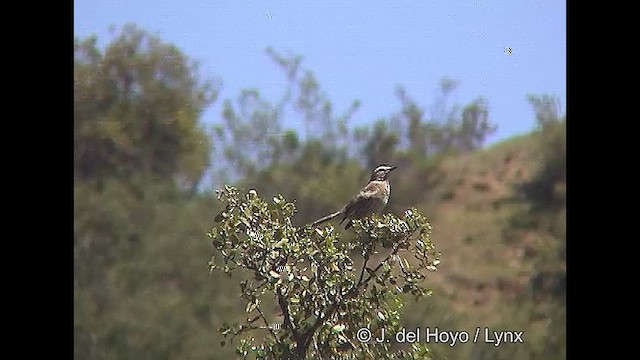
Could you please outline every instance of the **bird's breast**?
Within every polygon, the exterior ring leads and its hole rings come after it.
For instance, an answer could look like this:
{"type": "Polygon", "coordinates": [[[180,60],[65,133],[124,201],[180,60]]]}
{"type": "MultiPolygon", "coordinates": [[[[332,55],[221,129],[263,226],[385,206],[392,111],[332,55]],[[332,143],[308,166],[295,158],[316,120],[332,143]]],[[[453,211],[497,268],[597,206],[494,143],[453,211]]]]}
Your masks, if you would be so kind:
{"type": "Polygon", "coordinates": [[[377,212],[382,210],[387,204],[389,200],[390,194],[390,185],[388,181],[383,181],[385,182],[378,183],[378,194],[379,194],[376,198],[374,209],[377,212]]]}
{"type": "Polygon", "coordinates": [[[386,184],[385,185],[384,190],[385,188],[383,200],[385,206],[388,203],[390,195],[390,185],[388,181],[384,183],[386,184]]]}

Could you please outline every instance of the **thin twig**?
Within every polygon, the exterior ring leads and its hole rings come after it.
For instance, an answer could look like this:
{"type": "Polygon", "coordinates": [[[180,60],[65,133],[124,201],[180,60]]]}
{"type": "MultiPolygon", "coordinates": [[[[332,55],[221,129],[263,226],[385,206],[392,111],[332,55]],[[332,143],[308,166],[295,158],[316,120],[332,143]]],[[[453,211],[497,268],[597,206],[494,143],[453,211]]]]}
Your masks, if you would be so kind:
{"type": "Polygon", "coordinates": [[[364,261],[359,278],[359,279],[355,286],[359,286],[361,284],[364,274],[369,258],[369,254],[366,251],[364,261]]]}
{"type": "Polygon", "coordinates": [[[262,319],[265,324],[265,325],[269,330],[274,338],[278,343],[279,344],[281,343],[279,338],[277,336],[273,328],[272,329],[264,314],[260,308],[261,307],[257,306],[256,309],[258,312],[261,319],[262,319]]]}

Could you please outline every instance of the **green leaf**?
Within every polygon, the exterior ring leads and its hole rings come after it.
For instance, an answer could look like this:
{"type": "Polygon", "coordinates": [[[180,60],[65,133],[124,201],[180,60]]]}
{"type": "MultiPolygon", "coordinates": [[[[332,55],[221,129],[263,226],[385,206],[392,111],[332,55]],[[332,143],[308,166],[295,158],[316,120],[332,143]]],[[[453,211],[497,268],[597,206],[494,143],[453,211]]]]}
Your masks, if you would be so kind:
{"type": "Polygon", "coordinates": [[[335,324],[331,329],[331,333],[333,333],[334,334],[343,332],[345,330],[346,326],[342,324],[335,324]]]}

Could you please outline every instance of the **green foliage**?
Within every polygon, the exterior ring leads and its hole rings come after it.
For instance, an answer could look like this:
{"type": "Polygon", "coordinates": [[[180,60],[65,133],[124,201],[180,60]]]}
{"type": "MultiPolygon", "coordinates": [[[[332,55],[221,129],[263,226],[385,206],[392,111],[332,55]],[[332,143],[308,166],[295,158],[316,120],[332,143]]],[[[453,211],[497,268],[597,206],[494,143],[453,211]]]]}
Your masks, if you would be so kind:
{"type": "Polygon", "coordinates": [[[566,170],[566,115],[560,115],[560,104],[558,98],[547,95],[536,96],[528,95],[528,99],[534,110],[538,125],[539,147],[540,151],[543,155],[543,163],[534,179],[524,187],[525,193],[538,207],[563,207],[565,202],[566,170]]]}
{"type": "Polygon", "coordinates": [[[481,97],[464,107],[462,114],[461,122],[457,125],[458,127],[454,132],[458,134],[456,147],[465,152],[480,148],[484,144],[486,137],[497,130],[497,126],[490,123],[488,118],[489,114],[487,101],[481,97]]]}
{"type": "Polygon", "coordinates": [[[437,97],[431,114],[428,119],[424,109],[413,99],[407,94],[403,87],[398,87],[396,94],[402,104],[400,113],[396,114],[392,119],[393,127],[406,133],[405,137],[408,141],[408,151],[415,157],[424,157],[455,152],[467,152],[477,149],[483,145],[487,137],[497,129],[496,125],[490,123],[488,105],[487,101],[481,97],[464,106],[461,115],[457,104],[449,105],[448,98],[458,85],[453,81],[444,77],[440,85],[440,92],[437,97]]]}
{"type": "Polygon", "coordinates": [[[348,121],[359,106],[359,101],[354,101],[348,109],[341,114],[335,114],[332,104],[311,71],[301,67],[302,58],[298,56],[285,57],[268,47],[267,53],[284,72],[287,78],[287,85],[281,98],[273,103],[264,100],[257,89],[244,89],[235,101],[225,100],[223,112],[223,123],[215,126],[215,135],[217,142],[215,154],[220,161],[216,165],[214,178],[219,183],[246,178],[253,179],[260,171],[284,164],[290,164],[311,155],[319,147],[322,152],[322,158],[334,160],[346,159],[349,140],[349,132],[348,121]],[[284,129],[283,122],[285,115],[300,116],[306,132],[301,135],[290,129],[284,129]]]}
{"type": "Polygon", "coordinates": [[[243,90],[237,101],[239,110],[235,109],[231,101],[225,101],[223,112],[224,126],[218,126],[217,137],[224,152],[224,156],[232,168],[237,174],[252,175],[265,164],[271,164],[279,161],[281,157],[295,150],[297,141],[290,136],[282,138],[281,110],[273,106],[261,98],[259,92],[255,90],[243,90]]]}
{"type": "Polygon", "coordinates": [[[336,211],[340,204],[346,201],[358,191],[369,175],[369,171],[363,170],[355,160],[341,162],[327,154],[319,142],[306,142],[303,156],[291,164],[284,164],[261,171],[254,177],[244,179],[238,182],[238,187],[253,188],[264,196],[269,198],[281,193],[285,198],[295,198],[297,211],[293,219],[296,224],[303,224],[314,220],[329,213],[336,211]]]}
{"type": "Polygon", "coordinates": [[[259,197],[254,189],[242,195],[235,187],[226,186],[217,193],[225,208],[215,219],[216,224],[209,233],[215,252],[210,263],[211,271],[217,270],[229,276],[240,272],[240,294],[249,319],[244,323],[224,324],[219,331],[232,340],[239,336],[238,354],[248,357],[262,359],[303,358],[358,358],[364,355],[373,358],[429,358],[427,349],[416,345],[411,352],[393,343],[359,342],[355,336],[359,328],[367,328],[377,337],[383,329],[388,335],[397,332],[401,328],[399,311],[403,305],[403,296],[409,296],[417,300],[431,293],[423,284],[429,271],[435,271],[439,256],[430,240],[431,224],[415,209],[407,210],[401,218],[391,214],[354,221],[355,238],[345,242],[332,226],[321,228],[295,227],[290,219],[297,209],[294,203],[288,202],[281,196],[275,196],[270,204],[259,197]],[[265,304],[276,303],[283,316],[274,318],[265,308],[265,304]],[[273,324],[282,324],[281,329],[274,329],[273,324]],[[359,267],[356,258],[363,258],[359,267]]]}
{"type": "MultiPolygon", "coordinates": [[[[220,321],[231,319],[221,313],[227,304],[223,292],[208,286],[212,279],[201,274],[207,263],[201,259],[201,254],[208,251],[206,242],[200,240],[216,210],[215,204],[209,196],[187,197],[166,184],[147,183],[141,193],[122,181],[105,180],[103,190],[99,193],[92,184],[77,183],[75,187],[74,216],[74,351],[76,359],[211,359],[211,354],[218,353],[221,358],[230,358],[231,352],[220,352],[217,346],[215,328],[220,321]]],[[[221,277],[217,280],[220,287],[225,287],[225,279],[221,277]]]]}
{"type": "Polygon", "coordinates": [[[366,168],[371,169],[382,163],[395,163],[394,159],[397,155],[398,146],[400,142],[400,134],[384,119],[379,119],[370,127],[360,127],[356,129],[355,134],[356,141],[361,144],[361,153],[366,162],[366,168]]]}
{"type": "MultiPolygon", "coordinates": [[[[209,195],[194,192],[208,163],[210,142],[199,121],[200,113],[215,97],[215,90],[197,74],[195,65],[175,47],[133,26],[127,26],[104,50],[97,48],[97,38],[75,39],[74,55],[74,359],[211,359],[214,353],[224,360],[233,354],[216,348],[214,323],[220,322],[218,310],[228,306],[223,295],[203,284],[211,280],[202,274],[203,263],[199,254],[207,251],[207,244],[200,240],[217,208],[209,195]]],[[[218,283],[223,286],[226,279],[220,278],[218,283]]]]}
{"type": "Polygon", "coordinates": [[[513,302],[515,317],[511,319],[501,319],[499,326],[506,328],[529,326],[527,341],[521,346],[499,349],[488,347],[473,349],[478,356],[484,359],[510,359],[515,357],[525,359],[566,359],[566,200],[565,196],[566,178],[566,115],[560,115],[560,106],[558,98],[547,95],[537,96],[529,95],[528,100],[532,104],[538,125],[538,130],[534,133],[535,147],[542,160],[531,180],[517,184],[516,188],[524,192],[525,200],[519,210],[514,212],[509,218],[503,232],[509,242],[517,242],[531,251],[531,270],[528,277],[527,290],[518,294],[513,302]],[[526,245],[522,243],[525,234],[544,234],[547,239],[543,246],[526,245]]]}
{"type": "Polygon", "coordinates": [[[158,38],[132,25],[126,25],[115,39],[103,50],[97,48],[97,38],[75,39],[74,46],[74,173],[76,178],[84,181],[113,177],[124,179],[143,173],[149,176],[170,177],[174,176],[188,188],[195,189],[209,163],[210,140],[198,123],[199,114],[215,99],[217,92],[211,81],[201,81],[195,64],[174,46],[163,42],[158,38]]]}
{"type": "Polygon", "coordinates": [[[215,179],[218,184],[239,179],[255,179],[261,171],[293,163],[304,163],[319,150],[322,155],[315,158],[325,164],[347,162],[350,158],[359,160],[368,171],[381,163],[411,163],[421,171],[428,167],[432,169],[437,162],[428,160],[455,152],[466,152],[482,147],[488,135],[495,131],[496,126],[489,121],[489,111],[487,101],[480,97],[468,104],[460,112],[458,104],[449,105],[447,100],[458,84],[454,81],[444,78],[435,102],[433,114],[428,118],[424,109],[400,87],[395,92],[401,103],[401,109],[389,118],[380,118],[371,126],[349,127],[349,121],[361,104],[357,99],[341,114],[336,114],[331,102],[312,72],[302,67],[302,56],[283,56],[269,47],[266,52],[284,72],[288,82],[281,98],[271,103],[262,98],[257,89],[244,89],[235,101],[225,100],[222,123],[215,126],[216,143],[216,157],[225,160],[216,164],[215,179]],[[299,136],[295,131],[283,129],[283,121],[286,116],[299,116],[305,129],[299,136]]]}

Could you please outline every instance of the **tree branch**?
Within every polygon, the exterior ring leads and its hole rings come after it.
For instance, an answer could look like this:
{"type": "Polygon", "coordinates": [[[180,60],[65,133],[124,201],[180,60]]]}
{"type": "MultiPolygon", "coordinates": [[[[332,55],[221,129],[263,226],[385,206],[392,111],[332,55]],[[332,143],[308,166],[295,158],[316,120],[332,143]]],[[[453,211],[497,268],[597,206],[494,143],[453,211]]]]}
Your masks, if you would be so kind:
{"type": "Polygon", "coordinates": [[[273,328],[272,329],[264,314],[260,308],[261,307],[257,306],[256,309],[258,312],[261,319],[262,319],[265,324],[265,325],[272,335],[276,341],[277,342],[280,344],[281,342],[279,338],[277,336],[273,328]]]}
{"type": "Polygon", "coordinates": [[[301,346],[304,341],[300,334],[294,326],[289,313],[288,308],[288,304],[284,296],[280,293],[280,289],[277,289],[278,295],[278,303],[283,313],[284,322],[284,326],[290,331],[293,336],[297,346],[301,346]]]}
{"type": "MultiPolygon", "coordinates": [[[[343,299],[344,300],[354,297],[359,291],[359,289],[366,285],[375,275],[377,271],[381,268],[384,263],[389,260],[392,256],[396,255],[399,249],[398,244],[394,244],[393,252],[390,254],[375,267],[371,272],[367,278],[363,281],[358,283],[352,288],[345,295],[343,299]]],[[[309,345],[314,333],[322,324],[326,319],[333,315],[337,309],[339,304],[338,302],[334,302],[329,308],[325,315],[326,316],[319,316],[315,323],[303,334],[304,343],[303,343],[305,351],[309,345]]],[[[365,257],[365,264],[367,260],[365,257]]]]}

